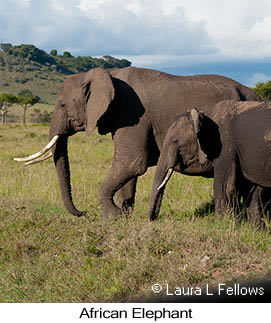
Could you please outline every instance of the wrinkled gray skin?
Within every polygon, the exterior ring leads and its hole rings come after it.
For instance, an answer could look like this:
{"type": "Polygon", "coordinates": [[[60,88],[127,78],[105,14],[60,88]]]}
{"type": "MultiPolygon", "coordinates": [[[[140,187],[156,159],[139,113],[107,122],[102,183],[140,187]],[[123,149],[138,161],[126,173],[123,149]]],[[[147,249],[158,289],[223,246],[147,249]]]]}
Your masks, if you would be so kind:
{"type": "Polygon", "coordinates": [[[270,162],[271,150],[271,104],[263,102],[237,102],[228,100],[216,104],[213,116],[216,122],[194,109],[188,113],[178,116],[169,129],[163,144],[154,179],[149,208],[149,218],[154,219],[158,216],[161,202],[166,183],[161,188],[161,184],[170,168],[189,175],[200,174],[201,169],[210,169],[209,177],[214,176],[214,186],[215,208],[216,214],[224,214],[230,212],[234,214],[240,212],[240,198],[243,196],[249,220],[258,227],[262,226],[261,216],[270,208],[271,194],[271,166],[270,162]]]}
{"type": "Polygon", "coordinates": [[[213,177],[213,160],[218,157],[221,151],[221,145],[220,136],[217,124],[212,120],[196,110],[196,108],[177,117],[170,127],[164,140],[160,156],[158,162],[153,182],[152,191],[149,206],[148,216],[152,220],[156,219],[159,213],[163,195],[166,185],[172,174],[168,172],[172,170],[188,175],[194,176],[213,177]]]}
{"type": "MultiPolygon", "coordinates": [[[[230,98],[238,100],[259,100],[258,96],[250,89],[234,81],[221,76],[207,75],[186,77],[174,76],[152,70],[129,67],[124,69],[114,70],[93,69],[88,72],[69,76],[65,81],[59,93],[50,128],[50,139],[55,135],[61,136],[53,150],[54,158],[63,200],[66,207],[72,214],[79,216],[85,213],[77,210],[73,204],[71,192],[69,164],[67,152],[67,145],[68,137],[78,131],[85,131],[87,135],[91,135],[97,125],[99,134],[111,133],[114,141],[114,160],[109,173],[100,187],[98,197],[105,217],[118,215],[123,211],[133,207],[136,188],[137,177],[145,173],[148,167],[156,165],[161,147],[169,127],[177,115],[191,109],[196,106],[211,106],[224,99],[230,98]],[[113,197],[118,190],[118,207],[114,202],[113,197]]],[[[208,109],[204,112],[208,114],[208,109]]]]}
{"type": "Polygon", "coordinates": [[[214,192],[216,212],[223,215],[228,209],[239,210],[238,206],[240,195],[245,197],[244,201],[247,207],[248,220],[259,228],[264,226],[263,215],[270,214],[271,188],[271,166],[270,162],[271,150],[271,104],[268,102],[245,102],[241,103],[229,102],[225,102],[226,109],[231,111],[223,118],[219,124],[219,129],[222,145],[222,149],[218,159],[214,159],[214,192]]]}

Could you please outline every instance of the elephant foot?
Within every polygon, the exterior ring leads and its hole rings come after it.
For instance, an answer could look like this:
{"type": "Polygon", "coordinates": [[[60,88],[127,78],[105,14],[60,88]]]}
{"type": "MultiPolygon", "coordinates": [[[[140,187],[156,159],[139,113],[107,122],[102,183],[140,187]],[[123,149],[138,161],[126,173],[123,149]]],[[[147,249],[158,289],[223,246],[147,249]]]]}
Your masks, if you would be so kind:
{"type": "Polygon", "coordinates": [[[247,208],[247,213],[248,221],[256,230],[260,230],[264,229],[265,225],[263,224],[265,224],[262,217],[263,217],[263,215],[259,209],[258,210],[258,206],[252,205],[247,208]]]}
{"type": "Polygon", "coordinates": [[[126,199],[128,200],[123,201],[121,209],[123,214],[125,214],[127,216],[131,215],[133,213],[134,205],[134,199],[132,198],[130,199],[126,199]]]}
{"type": "Polygon", "coordinates": [[[122,210],[116,206],[111,206],[109,207],[104,207],[103,210],[103,217],[104,219],[108,219],[115,218],[121,215],[122,214],[122,210]]]}
{"type": "Polygon", "coordinates": [[[216,217],[219,218],[223,217],[228,214],[228,211],[227,210],[223,210],[219,208],[220,209],[215,209],[215,213],[214,211],[216,217]]]}
{"type": "Polygon", "coordinates": [[[215,212],[214,212],[216,217],[219,217],[228,216],[232,214],[232,210],[229,204],[226,200],[222,199],[216,199],[215,202],[215,212]]]}

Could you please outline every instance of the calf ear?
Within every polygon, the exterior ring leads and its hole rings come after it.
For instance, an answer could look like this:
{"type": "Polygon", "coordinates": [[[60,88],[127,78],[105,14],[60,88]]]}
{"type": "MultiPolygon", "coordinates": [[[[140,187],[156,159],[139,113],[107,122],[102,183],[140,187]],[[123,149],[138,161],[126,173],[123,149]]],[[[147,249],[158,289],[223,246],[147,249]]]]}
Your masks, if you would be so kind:
{"type": "Polygon", "coordinates": [[[202,113],[201,113],[196,109],[191,109],[191,116],[193,123],[195,133],[197,138],[198,146],[198,150],[199,162],[202,164],[207,161],[211,161],[217,157],[218,157],[221,151],[221,146],[222,148],[220,137],[219,128],[217,124],[211,119],[202,113]]]}
{"type": "Polygon", "coordinates": [[[95,68],[86,73],[83,86],[83,94],[86,100],[86,121],[85,127],[87,135],[91,135],[96,127],[98,121],[104,114],[107,110],[111,102],[114,98],[115,92],[111,76],[108,71],[100,68],[95,68]]]}

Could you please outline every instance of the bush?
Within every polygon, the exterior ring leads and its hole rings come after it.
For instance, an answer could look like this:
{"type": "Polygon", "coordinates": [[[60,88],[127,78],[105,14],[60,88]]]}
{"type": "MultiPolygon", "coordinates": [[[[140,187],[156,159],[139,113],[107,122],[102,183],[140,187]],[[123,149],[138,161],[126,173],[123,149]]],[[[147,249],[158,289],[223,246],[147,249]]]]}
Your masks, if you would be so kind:
{"type": "Polygon", "coordinates": [[[66,51],[64,51],[63,56],[63,58],[72,58],[73,57],[70,52],[66,51]]]}
{"type": "Polygon", "coordinates": [[[5,66],[5,61],[0,55],[0,66],[5,66]]]}
{"type": "Polygon", "coordinates": [[[42,113],[40,109],[35,108],[33,112],[30,116],[31,116],[31,120],[29,120],[33,123],[49,123],[51,121],[53,112],[48,113],[47,109],[46,111],[45,109],[42,113]]]}
{"type": "Polygon", "coordinates": [[[266,100],[271,100],[271,81],[267,81],[266,83],[262,82],[260,82],[256,83],[256,87],[252,89],[263,99],[266,100]]]}
{"type": "Polygon", "coordinates": [[[57,56],[57,50],[55,49],[53,49],[50,51],[50,55],[53,56],[57,56]]]}
{"type": "Polygon", "coordinates": [[[8,114],[7,117],[7,122],[10,123],[18,123],[19,121],[19,116],[11,114],[8,114]]]}

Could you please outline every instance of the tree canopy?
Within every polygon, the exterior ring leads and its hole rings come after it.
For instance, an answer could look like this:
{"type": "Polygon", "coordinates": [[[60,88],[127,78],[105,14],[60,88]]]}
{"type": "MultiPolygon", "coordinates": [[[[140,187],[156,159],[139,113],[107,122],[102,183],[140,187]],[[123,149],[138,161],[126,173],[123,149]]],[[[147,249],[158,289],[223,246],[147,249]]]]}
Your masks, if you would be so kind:
{"type": "Polygon", "coordinates": [[[40,102],[40,98],[38,96],[34,96],[30,90],[27,89],[19,91],[18,96],[10,93],[2,93],[0,96],[0,108],[2,119],[2,123],[6,125],[8,109],[15,103],[19,105],[23,108],[23,124],[25,124],[26,120],[26,112],[29,107],[31,107],[37,103],[40,102]]]}
{"type": "Polygon", "coordinates": [[[9,107],[11,107],[13,104],[18,102],[18,98],[14,95],[10,93],[2,93],[0,96],[0,108],[2,120],[2,124],[6,124],[7,120],[7,114],[9,107]]]}
{"type": "Polygon", "coordinates": [[[70,52],[66,51],[64,51],[63,56],[63,58],[72,58],[73,57],[70,52]]]}
{"type": "Polygon", "coordinates": [[[34,105],[40,101],[40,98],[37,96],[33,96],[32,92],[31,91],[26,89],[27,90],[23,90],[18,93],[17,102],[23,109],[23,124],[27,123],[26,122],[26,112],[28,108],[34,105]]]}
{"type": "Polygon", "coordinates": [[[57,50],[55,49],[53,49],[50,51],[50,55],[53,56],[57,56],[57,50]]]}
{"type": "Polygon", "coordinates": [[[260,82],[256,83],[256,87],[252,89],[263,99],[266,100],[271,100],[271,80],[270,80],[265,83],[264,82],[260,82]]]}

